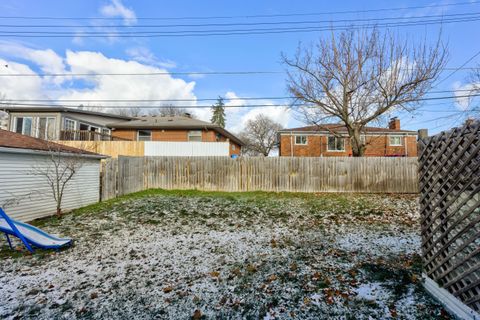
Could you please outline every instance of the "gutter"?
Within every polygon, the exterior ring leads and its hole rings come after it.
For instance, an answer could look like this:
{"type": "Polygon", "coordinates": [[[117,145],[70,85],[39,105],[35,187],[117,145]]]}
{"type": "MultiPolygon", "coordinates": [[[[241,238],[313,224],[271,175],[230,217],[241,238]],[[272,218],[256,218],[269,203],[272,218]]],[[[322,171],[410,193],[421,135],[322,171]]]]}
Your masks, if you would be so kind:
{"type": "MultiPolygon", "coordinates": [[[[45,155],[51,155],[52,151],[39,150],[31,149],[18,148],[0,147],[0,152],[9,153],[22,154],[45,155]]],[[[64,152],[60,152],[60,155],[66,157],[76,157],[74,156],[85,158],[97,159],[99,160],[109,158],[109,156],[102,155],[98,154],[90,154],[78,153],[64,152]]]]}

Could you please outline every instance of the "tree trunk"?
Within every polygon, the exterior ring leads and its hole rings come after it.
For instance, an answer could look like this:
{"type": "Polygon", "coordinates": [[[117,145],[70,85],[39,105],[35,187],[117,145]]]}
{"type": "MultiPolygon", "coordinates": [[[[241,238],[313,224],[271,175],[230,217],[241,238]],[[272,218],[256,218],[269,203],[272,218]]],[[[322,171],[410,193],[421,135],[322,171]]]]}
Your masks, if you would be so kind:
{"type": "Polygon", "coordinates": [[[360,129],[358,128],[348,129],[349,133],[351,142],[352,154],[353,157],[363,157],[365,152],[365,145],[362,143],[361,138],[360,129]]]}

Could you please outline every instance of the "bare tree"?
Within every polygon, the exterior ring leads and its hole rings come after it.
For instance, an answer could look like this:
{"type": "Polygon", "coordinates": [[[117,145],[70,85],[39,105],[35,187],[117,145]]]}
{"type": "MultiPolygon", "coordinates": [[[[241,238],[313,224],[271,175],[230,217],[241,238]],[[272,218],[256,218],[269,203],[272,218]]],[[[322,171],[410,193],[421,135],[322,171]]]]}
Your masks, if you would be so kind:
{"type": "Polygon", "coordinates": [[[135,117],[139,117],[143,115],[145,115],[144,114],[143,110],[139,107],[129,107],[131,108],[127,108],[117,109],[115,113],[116,113],[122,116],[135,117]]]}
{"type": "Polygon", "coordinates": [[[244,130],[240,133],[240,137],[245,144],[242,148],[242,152],[248,155],[259,155],[268,156],[273,149],[278,146],[277,135],[277,131],[283,129],[281,125],[263,114],[260,114],[256,117],[248,121],[244,130]]]}
{"type": "Polygon", "coordinates": [[[298,109],[307,123],[318,125],[331,121],[339,122],[346,126],[351,143],[353,156],[363,156],[366,147],[361,137],[367,124],[380,119],[393,111],[402,110],[412,112],[418,107],[419,101],[432,87],[447,62],[447,50],[439,39],[431,46],[425,43],[411,43],[406,40],[402,40],[388,31],[381,33],[376,29],[361,30],[352,28],[337,35],[332,33],[331,38],[322,38],[313,46],[299,46],[293,58],[289,58],[283,55],[283,61],[288,69],[287,90],[299,101],[306,105],[298,109]]]}
{"type": "Polygon", "coordinates": [[[0,104],[1,102],[0,109],[0,129],[2,129],[6,130],[8,126],[8,113],[2,110],[2,108],[4,108],[8,107],[8,104],[6,102],[6,95],[2,93],[0,93],[0,104]]]}
{"type": "Polygon", "coordinates": [[[66,186],[78,172],[84,164],[84,157],[79,153],[66,153],[60,145],[53,143],[47,141],[49,150],[48,153],[48,159],[39,163],[32,167],[30,174],[44,177],[47,183],[50,188],[51,194],[56,202],[56,209],[57,215],[61,215],[62,211],[62,202],[66,186]]]}
{"type": "Polygon", "coordinates": [[[184,116],[188,114],[193,117],[188,111],[187,109],[179,107],[177,107],[173,105],[165,105],[167,106],[162,106],[156,109],[151,110],[149,111],[149,115],[155,116],[168,117],[180,116],[184,116]]]}

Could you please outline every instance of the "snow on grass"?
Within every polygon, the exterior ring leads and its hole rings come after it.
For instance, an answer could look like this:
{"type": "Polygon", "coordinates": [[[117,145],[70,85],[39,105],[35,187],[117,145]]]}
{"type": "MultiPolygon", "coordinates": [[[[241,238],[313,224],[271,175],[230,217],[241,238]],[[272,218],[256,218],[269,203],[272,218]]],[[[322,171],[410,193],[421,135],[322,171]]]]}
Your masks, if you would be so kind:
{"type": "Polygon", "coordinates": [[[45,219],[35,223],[49,232],[75,238],[75,247],[59,252],[37,251],[33,256],[23,252],[12,253],[5,245],[0,249],[0,318],[12,319],[21,318],[49,319],[54,318],[120,318],[143,319],[150,318],[181,319],[222,318],[309,319],[328,318],[353,319],[386,318],[390,317],[434,319],[445,313],[421,288],[418,252],[419,242],[415,198],[411,196],[247,193],[232,194],[216,193],[151,191],[73,212],[62,217],[45,219]]]}

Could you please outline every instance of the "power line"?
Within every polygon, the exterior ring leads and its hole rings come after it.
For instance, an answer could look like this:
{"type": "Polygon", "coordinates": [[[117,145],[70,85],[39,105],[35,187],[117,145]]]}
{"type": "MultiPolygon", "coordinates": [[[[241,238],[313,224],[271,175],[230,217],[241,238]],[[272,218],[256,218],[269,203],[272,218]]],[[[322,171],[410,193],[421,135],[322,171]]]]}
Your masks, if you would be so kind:
{"type": "MultiPolygon", "coordinates": [[[[49,102],[53,101],[60,102],[74,102],[87,103],[110,102],[177,102],[187,102],[210,101],[217,101],[218,97],[214,98],[207,98],[185,99],[3,99],[3,101],[10,102],[49,102]]],[[[232,101],[240,101],[244,100],[248,101],[257,100],[286,100],[297,99],[293,96],[266,96],[264,97],[239,97],[225,98],[225,100],[232,101]]],[[[447,90],[429,91],[428,94],[445,93],[468,92],[472,92],[472,89],[460,89],[456,90],[447,90]]],[[[460,95],[455,97],[461,97],[460,95]]],[[[435,98],[434,96],[429,98],[435,98]]]]}
{"type": "MultiPolygon", "coordinates": [[[[148,106],[131,105],[127,106],[119,105],[105,105],[103,106],[87,106],[90,108],[130,108],[134,107],[143,108],[169,108],[173,107],[178,108],[188,108],[192,109],[203,108],[211,108],[211,105],[180,105],[168,106],[162,105],[158,106],[146,105],[148,106]]],[[[291,107],[298,106],[311,107],[315,107],[315,105],[309,105],[301,103],[293,103],[289,104],[261,104],[239,105],[225,105],[226,108],[246,108],[269,107],[291,107]]],[[[61,107],[79,107],[78,105],[60,104],[27,103],[9,102],[0,102],[0,106],[38,106],[61,107]]],[[[480,93],[476,94],[464,95],[451,96],[429,97],[422,98],[416,99],[409,101],[405,101],[405,103],[411,102],[430,101],[464,98],[475,97],[480,96],[480,93]]]]}
{"type": "MultiPolygon", "coordinates": [[[[0,77],[74,77],[81,77],[112,76],[159,76],[182,75],[188,76],[195,75],[259,75],[282,74],[287,74],[283,71],[253,70],[251,71],[209,71],[203,72],[199,71],[185,72],[158,72],[136,73],[9,73],[11,74],[4,73],[0,73],[0,77]]],[[[458,70],[477,70],[477,67],[450,67],[441,69],[445,71],[450,70],[460,71],[458,70]]],[[[411,70],[413,69],[407,68],[403,70],[411,70]]]]}
{"type": "MultiPolygon", "coordinates": [[[[456,6],[476,5],[480,1],[466,1],[463,2],[417,6],[372,9],[354,10],[335,11],[308,13],[295,13],[273,14],[241,15],[217,16],[195,16],[173,17],[136,17],[135,20],[201,20],[224,19],[239,19],[262,18],[290,17],[297,16],[316,16],[340,14],[372,13],[386,11],[411,10],[417,9],[440,8],[456,6]]],[[[0,19],[38,20],[114,20],[119,21],[125,19],[120,17],[65,17],[43,16],[0,16],[0,19]]]]}
{"type": "Polygon", "coordinates": [[[33,38],[63,38],[67,37],[88,38],[111,37],[126,38],[130,38],[134,37],[139,38],[179,37],[214,36],[247,35],[280,34],[310,32],[335,31],[358,29],[386,28],[395,27],[405,27],[422,26],[438,24],[463,23],[476,21],[480,21],[480,16],[473,18],[434,19],[430,20],[409,22],[400,22],[377,24],[365,24],[325,27],[327,26],[315,27],[277,28],[236,29],[214,30],[191,30],[158,32],[154,31],[142,32],[104,32],[94,33],[79,32],[57,33],[45,31],[41,33],[28,32],[24,34],[20,34],[19,32],[9,33],[11,31],[0,31],[0,37],[33,38]]]}
{"type": "Polygon", "coordinates": [[[480,50],[477,52],[463,63],[460,67],[453,70],[452,72],[439,82],[435,85],[437,86],[444,82],[452,76],[457,72],[459,71],[465,66],[472,61],[477,57],[480,55],[480,50]]]}
{"type": "Polygon", "coordinates": [[[11,28],[126,28],[130,29],[147,28],[167,28],[190,27],[217,27],[246,26],[269,25],[309,24],[316,24],[325,23],[329,24],[333,22],[338,23],[352,23],[377,21],[400,20],[407,20],[439,18],[446,19],[446,18],[455,17],[474,18],[480,13],[476,12],[470,12],[466,13],[459,13],[451,14],[433,15],[407,16],[374,18],[339,19],[335,20],[311,20],[289,21],[244,22],[226,23],[213,23],[191,24],[174,24],[152,25],[71,25],[73,24],[65,25],[38,25],[0,24],[0,27],[11,28]]]}

